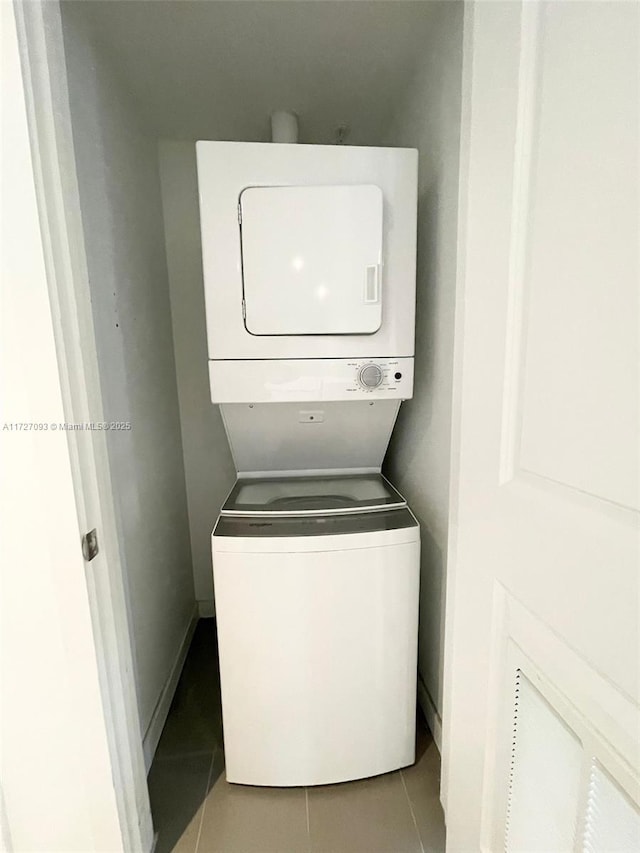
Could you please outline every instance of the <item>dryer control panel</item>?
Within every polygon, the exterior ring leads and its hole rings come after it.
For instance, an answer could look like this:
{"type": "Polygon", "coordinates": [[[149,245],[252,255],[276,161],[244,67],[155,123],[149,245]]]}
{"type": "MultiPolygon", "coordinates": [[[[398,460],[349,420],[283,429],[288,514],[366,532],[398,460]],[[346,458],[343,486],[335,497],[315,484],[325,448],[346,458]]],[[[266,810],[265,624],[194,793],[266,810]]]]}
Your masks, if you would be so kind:
{"type": "Polygon", "coordinates": [[[362,360],[347,362],[355,371],[354,382],[349,390],[356,392],[372,393],[378,391],[387,392],[385,396],[390,396],[389,392],[406,390],[405,372],[406,366],[401,363],[407,361],[406,359],[395,359],[391,360],[362,360]]]}
{"type": "Polygon", "coordinates": [[[209,360],[209,368],[212,403],[259,403],[270,402],[376,400],[393,399],[406,400],[413,396],[413,357],[394,358],[340,359],[209,360]]]}

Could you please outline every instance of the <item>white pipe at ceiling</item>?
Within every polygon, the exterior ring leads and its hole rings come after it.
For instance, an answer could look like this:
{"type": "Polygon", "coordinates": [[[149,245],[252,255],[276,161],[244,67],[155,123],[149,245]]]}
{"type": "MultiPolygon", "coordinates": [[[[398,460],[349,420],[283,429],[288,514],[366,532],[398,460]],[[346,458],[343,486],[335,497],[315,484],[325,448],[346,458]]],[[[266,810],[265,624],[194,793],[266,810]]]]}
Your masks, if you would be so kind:
{"type": "Polygon", "coordinates": [[[272,137],[271,141],[275,143],[285,143],[294,144],[298,142],[298,120],[295,113],[286,111],[274,111],[271,116],[271,127],[272,137]]]}

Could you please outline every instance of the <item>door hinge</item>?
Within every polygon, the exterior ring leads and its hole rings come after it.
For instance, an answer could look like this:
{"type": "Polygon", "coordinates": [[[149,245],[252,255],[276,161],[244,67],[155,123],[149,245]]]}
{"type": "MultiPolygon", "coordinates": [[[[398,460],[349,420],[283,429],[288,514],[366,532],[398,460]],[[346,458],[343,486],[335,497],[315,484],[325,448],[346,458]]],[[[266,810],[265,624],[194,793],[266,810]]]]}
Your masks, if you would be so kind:
{"type": "Polygon", "coordinates": [[[244,299],[242,301],[242,312],[243,320],[247,321],[246,320],[246,303],[244,299]]]}
{"type": "Polygon", "coordinates": [[[97,530],[94,528],[82,537],[82,552],[84,559],[88,562],[92,560],[99,552],[99,548],[97,536],[97,530]]]}
{"type": "Polygon", "coordinates": [[[238,222],[241,226],[242,222],[242,211],[241,204],[242,203],[238,202],[238,209],[237,207],[238,215],[238,222]]]}

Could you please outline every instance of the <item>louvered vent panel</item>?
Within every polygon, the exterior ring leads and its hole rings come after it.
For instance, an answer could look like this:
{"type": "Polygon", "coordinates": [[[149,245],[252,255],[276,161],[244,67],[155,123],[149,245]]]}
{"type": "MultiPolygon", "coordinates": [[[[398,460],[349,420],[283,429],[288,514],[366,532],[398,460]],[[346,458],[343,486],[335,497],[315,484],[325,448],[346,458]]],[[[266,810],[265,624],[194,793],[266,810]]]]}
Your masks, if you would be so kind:
{"type": "Polygon", "coordinates": [[[622,790],[595,762],[591,770],[583,849],[584,853],[636,853],[640,850],[640,809],[628,799],[622,790]]]}
{"type": "Polygon", "coordinates": [[[574,849],[582,748],[578,739],[522,672],[518,669],[516,681],[510,786],[509,791],[505,850],[509,853],[569,853],[574,849]]]}

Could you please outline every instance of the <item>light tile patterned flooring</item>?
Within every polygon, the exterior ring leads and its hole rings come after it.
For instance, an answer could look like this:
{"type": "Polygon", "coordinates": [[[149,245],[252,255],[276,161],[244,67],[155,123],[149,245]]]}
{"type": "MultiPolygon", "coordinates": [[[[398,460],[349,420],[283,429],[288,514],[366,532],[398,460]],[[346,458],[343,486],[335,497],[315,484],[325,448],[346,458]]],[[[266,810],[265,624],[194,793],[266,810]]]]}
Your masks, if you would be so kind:
{"type": "Polygon", "coordinates": [[[149,776],[152,811],[158,838],[156,853],[351,853],[443,853],[445,846],[444,820],[439,800],[440,761],[438,752],[423,721],[418,717],[417,760],[413,767],[365,780],[321,787],[279,789],[230,785],[225,780],[218,669],[215,657],[215,620],[200,620],[149,776]]]}

